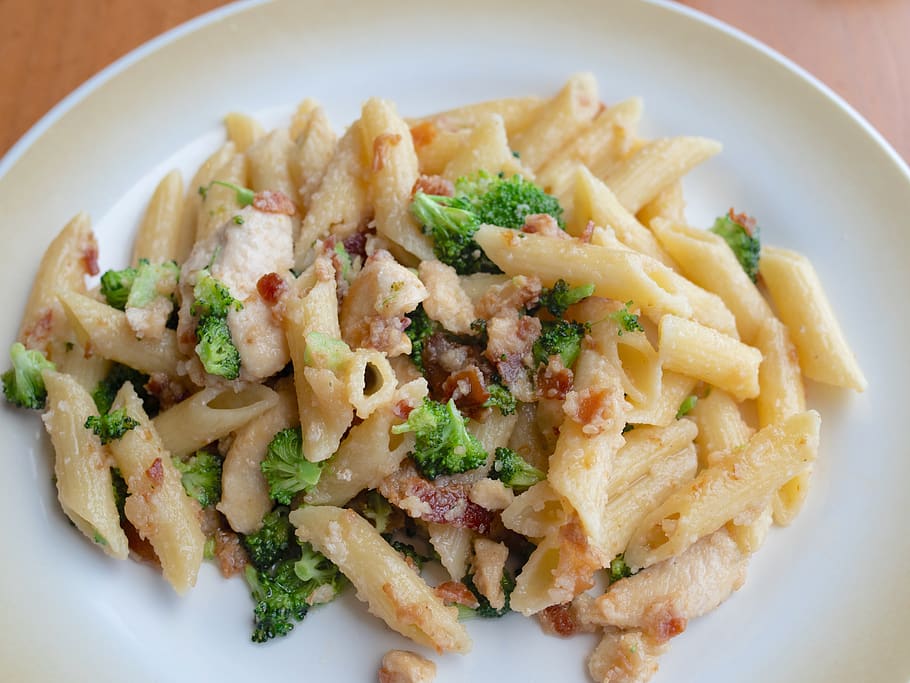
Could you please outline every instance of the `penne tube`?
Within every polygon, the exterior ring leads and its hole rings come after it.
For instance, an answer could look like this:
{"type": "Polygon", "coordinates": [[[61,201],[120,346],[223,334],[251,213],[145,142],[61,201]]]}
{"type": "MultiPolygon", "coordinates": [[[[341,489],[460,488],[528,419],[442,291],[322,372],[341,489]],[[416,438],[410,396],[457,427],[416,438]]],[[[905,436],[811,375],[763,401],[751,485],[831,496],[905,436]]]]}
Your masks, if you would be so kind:
{"type": "Polygon", "coordinates": [[[256,119],[246,114],[233,112],[226,115],[224,121],[227,132],[228,140],[234,144],[238,152],[246,152],[248,148],[265,135],[265,132],[261,124],[256,119]]]}
{"type": "Polygon", "coordinates": [[[249,168],[249,181],[251,189],[257,192],[265,191],[280,192],[296,204],[298,199],[296,188],[292,180],[289,167],[292,150],[294,146],[287,129],[279,128],[265,135],[251,145],[246,152],[249,168]]]}
{"type": "Polygon", "coordinates": [[[59,299],[81,345],[85,348],[91,348],[92,353],[128,366],[147,374],[162,373],[171,376],[177,376],[177,364],[180,359],[175,332],[169,329],[165,330],[160,338],[154,339],[149,337],[137,339],[126,317],[125,313],[84,295],[71,291],[59,292],[59,299]]]}
{"type": "Polygon", "coordinates": [[[327,168],[334,154],[337,141],[337,136],[332,128],[324,109],[314,103],[314,107],[305,120],[300,123],[301,127],[299,132],[295,132],[295,127],[292,121],[291,138],[294,142],[289,158],[289,169],[292,181],[297,190],[298,205],[308,210],[314,193],[318,189],[327,168]]]}
{"type": "Polygon", "coordinates": [[[453,182],[463,176],[469,176],[482,170],[492,175],[503,173],[509,177],[517,174],[533,181],[533,175],[523,168],[520,162],[511,151],[502,117],[492,113],[488,118],[481,120],[472,130],[465,144],[450,158],[441,175],[453,182]]]}
{"type": "Polygon", "coordinates": [[[182,176],[176,168],[166,175],[156,187],[134,241],[131,263],[135,267],[142,257],[154,264],[175,261],[185,255],[180,252],[182,223],[181,219],[184,201],[184,192],[182,176]]]}
{"type": "Polygon", "coordinates": [[[637,426],[624,434],[625,443],[616,454],[607,484],[607,496],[609,500],[624,490],[637,480],[644,476],[660,462],[686,449],[692,444],[698,432],[696,425],[691,420],[675,420],[666,427],[646,426],[637,426]]]}
{"type": "Polygon", "coordinates": [[[382,619],[389,627],[416,642],[439,652],[466,652],[470,650],[471,642],[466,630],[458,620],[456,608],[446,606],[427,584],[381,536],[369,522],[353,511],[331,506],[306,506],[291,512],[290,519],[301,541],[311,543],[340,569],[356,588],[358,598],[368,604],[370,612],[382,619]]]}
{"type": "Polygon", "coordinates": [[[202,205],[204,188],[208,187],[215,178],[215,173],[235,155],[236,148],[233,142],[227,142],[209,157],[199,168],[189,184],[182,208],[178,242],[176,248],[175,260],[181,264],[187,259],[196,240],[198,215],[202,205]]]}
{"type": "Polygon", "coordinates": [[[278,395],[266,386],[253,384],[236,393],[231,387],[208,387],[159,414],[152,422],[165,448],[175,457],[186,456],[240,428],[276,406],[279,402],[278,395]]]}
{"type": "Polygon", "coordinates": [[[663,369],[661,373],[661,382],[660,393],[654,401],[638,406],[632,406],[627,415],[627,422],[637,425],[652,425],[663,427],[670,425],[676,421],[676,416],[683,401],[691,395],[697,383],[695,379],[663,369]]]}
{"type": "Polygon", "coordinates": [[[701,466],[707,466],[727,457],[728,453],[746,444],[755,431],[746,422],[737,404],[729,394],[719,389],[712,389],[707,395],[699,399],[689,415],[698,427],[698,433],[695,442],[699,450],[701,466]]]}
{"type": "Polygon", "coordinates": [[[428,123],[450,130],[461,130],[474,128],[483,120],[494,114],[503,118],[509,136],[515,135],[533,120],[543,100],[538,97],[512,97],[480,102],[418,118],[406,119],[411,129],[428,123]]]}
{"type": "Polygon", "coordinates": [[[466,575],[475,533],[468,529],[447,524],[441,524],[430,522],[427,526],[430,544],[439,556],[440,562],[449,574],[452,580],[459,581],[466,575]]]}
{"type": "Polygon", "coordinates": [[[237,200],[237,192],[230,187],[219,184],[211,184],[215,181],[241,187],[246,187],[248,178],[247,159],[243,153],[237,153],[232,156],[215,171],[210,182],[206,188],[201,202],[198,207],[196,222],[196,243],[205,240],[242,208],[237,200]]]}

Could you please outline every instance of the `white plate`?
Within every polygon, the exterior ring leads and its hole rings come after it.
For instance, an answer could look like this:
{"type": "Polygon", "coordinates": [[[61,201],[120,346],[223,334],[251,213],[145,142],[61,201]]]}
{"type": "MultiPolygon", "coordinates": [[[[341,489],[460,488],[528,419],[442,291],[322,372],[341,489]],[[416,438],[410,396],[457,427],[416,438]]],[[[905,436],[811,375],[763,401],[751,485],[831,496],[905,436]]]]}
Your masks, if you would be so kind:
{"type": "MultiPolygon", "coordinates": [[[[690,218],[703,225],[731,205],[759,216],[767,242],[802,250],[813,259],[868,378],[871,389],[863,396],[811,388],[810,395],[824,417],[822,454],[807,507],[790,529],[776,530],[750,567],[749,581],[729,602],[675,639],[655,681],[897,682],[910,678],[908,552],[910,453],[903,430],[910,423],[907,294],[910,253],[904,231],[910,211],[910,174],[897,156],[863,120],[812,78],[744,35],[675,5],[622,0],[564,0],[557,9],[511,0],[466,0],[432,8],[417,0],[243,3],[205,16],[142,47],[79,89],[39,123],[0,163],[3,253],[0,283],[7,302],[0,338],[11,343],[39,256],[60,226],[80,208],[92,213],[102,242],[102,267],[123,265],[126,241],[157,178],[173,163],[187,169],[217,144],[219,118],[229,110],[281,112],[306,95],[322,100],[339,127],[356,117],[360,102],[372,94],[393,98],[404,113],[416,114],[493,96],[552,93],[572,71],[593,70],[608,102],[637,93],[645,98],[647,134],[702,134],[724,141],[725,152],[689,178],[690,218]]],[[[195,591],[181,601],[148,567],[108,560],[68,525],[56,502],[47,447],[36,415],[0,409],[0,429],[7,443],[0,489],[0,513],[5,529],[0,578],[0,660],[6,681],[70,681],[373,680],[382,651],[409,645],[370,617],[351,595],[311,614],[289,637],[263,647],[249,643],[251,604],[242,580],[222,581],[212,566],[205,567],[195,591]]],[[[440,657],[440,681],[587,681],[583,660],[596,641],[589,635],[566,641],[543,636],[534,622],[512,615],[500,622],[470,623],[476,646],[469,657],[440,657]]]]}

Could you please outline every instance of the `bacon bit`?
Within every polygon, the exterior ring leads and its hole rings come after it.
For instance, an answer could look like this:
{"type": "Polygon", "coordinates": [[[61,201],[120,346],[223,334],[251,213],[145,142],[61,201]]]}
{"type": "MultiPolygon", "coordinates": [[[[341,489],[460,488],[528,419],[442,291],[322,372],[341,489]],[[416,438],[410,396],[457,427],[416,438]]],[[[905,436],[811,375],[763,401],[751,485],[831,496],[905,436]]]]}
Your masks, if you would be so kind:
{"type": "Polygon", "coordinates": [[[155,552],[153,547],[149,541],[141,537],[138,531],[129,520],[123,519],[121,524],[128,541],[128,546],[134,559],[160,568],[160,561],[155,552]]]}
{"type": "Polygon", "coordinates": [[[97,244],[95,244],[93,239],[91,244],[87,245],[83,250],[82,255],[82,262],[87,274],[92,276],[97,275],[100,271],[98,263],[98,256],[99,254],[97,244]]]}
{"type": "Polygon", "coordinates": [[[659,619],[651,634],[659,643],[664,643],[670,639],[684,632],[687,626],[687,619],[683,617],[667,615],[666,619],[659,619]]]}
{"type": "Polygon", "coordinates": [[[410,133],[415,147],[422,147],[431,144],[439,131],[433,121],[425,121],[411,128],[410,133]]]}
{"type": "Polygon", "coordinates": [[[572,390],[574,381],[574,374],[572,370],[564,366],[559,355],[550,357],[548,364],[538,372],[537,383],[538,392],[544,398],[564,400],[568,392],[572,390]]]}
{"type": "Polygon", "coordinates": [[[403,420],[407,420],[414,407],[406,400],[402,400],[397,402],[393,408],[393,414],[397,417],[403,420]]]}
{"type": "Polygon", "coordinates": [[[296,212],[296,208],[291,199],[281,192],[267,190],[257,193],[254,198],[253,207],[258,210],[267,213],[285,214],[292,217],[296,212]]]}
{"type": "Polygon", "coordinates": [[[274,272],[270,272],[261,276],[257,282],[257,291],[262,299],[268,304],[272,306],[278,303],[287,290],[287,285],[281,276],[274,272]]]}
{"type": "Polygon", "coordinates": [[[247,556],[241,545],[237,534],[219,528],[215,533],[215,555],[219,562],[219,567],[223,577],[229,578],[238,574],[243,571],[247,563],[247,556]]]}
{"type": "Polygon", "coordinates": [[[427,194],[440,196],[453,197],[455,190],[454,185],[450,180],[438,175],[420,175],[415,182],[411,192],[412,197],[417,191],[421,191],[427,194]]]}
{"type": "Polygon", "coordinates": [[[164,476],[162,459],[158,456],[145,472],[146,477],[156,486],[161,484],[164,476]]]}
{"type": "Polygon", "coordinates": [[[145,390],[157,399],[162,410],[166,409],[180,402],[189,396],[190,392],[182,382],[173,380],[165,373],[152,373],[148,382],[144,385],[145,390]]]}
{"type": "Polygon", "coordinates": [[[458,604],[463,605],[472,609],[476,609],[480,603],[476,597],[464,584],[459,581],[447,581],[435,587],[434,592],[446,605],[458,604]]]}
{"type": "Polygon", "coordinates": [[[753,235],[756,224],[756,219],[744,213],[735,213],[734,208],[731,207],[728,212],[728,216],[732,221],[745,229],[749,236],[753,235]]]}
{"type": "Polygon", "coordinates": [[[382,133],[375,138],[373,142],[373,157],[371,169],[374,173],[378,172],[384,169],[388,160],[388,155],[391,147],[401,142],[401,135],[389,133],[382,133]]]}
{"type": "Polygon", "coordinates": [[[490,396],[485,386],[483,375],[475,364],[463,370],[452,374],[441,384],[446,403],[450,398],[454,399],[458,408],[462,410],[469,410],[483,406],[490,396]]]}
{"type": "Polygon", "coordinates": [[[595,224],[593,220],[589,220],[582,232],[578,237],[578,240],[584,243],[590,243],[594,232],[595,224]]]}
{"type": "Polygon", "coordinates": [[[31,327],[25,330],[23,334],[23,343],[27,348],[45,351],[51,335],[54,321],[54,312],[52,308],[47,308],[31,327]]]}
{"type": "Polygon", "coordinates": [[[351,257],[360,256],[364,261],[367,257],[366,251],[367,233],[363,232],[357,232],[343,239],[343,244],[344,248],[351,257]]]}
{"type": "Polygon", "coordinates": [[[580,626],[576,619],[574,614],[571,609],[571,603],[567,603],[549,606],[537,614],[538,621],[543,631],[548,635],[556,635],[562,637],[569,637],[574,635],[580,630],[580,626]]]}
{"type": "Polygon", "coordinates": [[[557,222],[553,216],[545,214],[534,214],[526,216],[524,224],[521,229],[523,233],[534,234],[539,234],[543,236],[559,239],[571,239],[570,235],[560,228],[557,222]]]}

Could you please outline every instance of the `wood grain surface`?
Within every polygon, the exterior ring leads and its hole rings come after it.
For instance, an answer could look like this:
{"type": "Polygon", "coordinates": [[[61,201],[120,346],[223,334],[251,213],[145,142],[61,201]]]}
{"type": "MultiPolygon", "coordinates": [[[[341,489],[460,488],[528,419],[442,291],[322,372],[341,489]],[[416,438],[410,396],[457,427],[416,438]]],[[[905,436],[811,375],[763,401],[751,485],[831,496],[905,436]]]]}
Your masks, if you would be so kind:
{"type": "MultiPolygon", "coordinates": [[[[905,159],[910,159],[910,26],[910,0],[685,0],[681,3],[706,12],[743,30],[788,56],[833,88],[879,129],[905,159]]],[[[127,52],[155,36],[206,11],[225,4],[222,0],[0,0],[0,143],[0,154],[5,153],[46,111],[85,80],[127,52]]]]}

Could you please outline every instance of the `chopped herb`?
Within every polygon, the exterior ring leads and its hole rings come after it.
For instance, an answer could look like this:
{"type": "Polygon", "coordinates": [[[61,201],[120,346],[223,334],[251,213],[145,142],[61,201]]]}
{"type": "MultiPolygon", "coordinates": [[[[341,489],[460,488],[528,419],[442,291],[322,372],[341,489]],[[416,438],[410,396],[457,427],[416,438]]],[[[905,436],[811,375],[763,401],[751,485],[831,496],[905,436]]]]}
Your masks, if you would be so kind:
{"type": "Polygon", "coordinates": [[[694,408],[699,398],[694,394],[689,396],[682,401],[676,414],[676,419],[680,419],[689,413],[694,408]]]}

